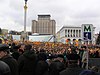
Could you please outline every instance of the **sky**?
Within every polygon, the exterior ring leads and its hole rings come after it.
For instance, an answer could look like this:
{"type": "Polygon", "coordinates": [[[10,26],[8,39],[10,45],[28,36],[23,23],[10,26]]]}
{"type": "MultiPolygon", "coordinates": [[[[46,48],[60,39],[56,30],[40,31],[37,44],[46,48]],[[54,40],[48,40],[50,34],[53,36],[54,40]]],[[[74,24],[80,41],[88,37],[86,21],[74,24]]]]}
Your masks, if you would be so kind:
{"type": "MultiPolygon", "coordinates": [[[[94,27],[96,27],[95,32],[96,33],[98,33],[100,30],[100,0],[28,0],[27,3],[28,8],[27,11],[27,16],[26,31],[31,31],[32,24],[32,20],[37,20],[38,16],[37,15],[45,14],[49,14],[51,15],[51,19],[54,19],[56,22],[56,32],[60,30],[62,28],[60,27],[67,26],[81,26],[83,24],[93,24],[94,27]]],[[[23,31],[24,29],[24,5],[25,1],[23,0],[0,0],[0,28],[3,29],[8,29],[9,31],[12,30],[19,31],[23,31]]]]}

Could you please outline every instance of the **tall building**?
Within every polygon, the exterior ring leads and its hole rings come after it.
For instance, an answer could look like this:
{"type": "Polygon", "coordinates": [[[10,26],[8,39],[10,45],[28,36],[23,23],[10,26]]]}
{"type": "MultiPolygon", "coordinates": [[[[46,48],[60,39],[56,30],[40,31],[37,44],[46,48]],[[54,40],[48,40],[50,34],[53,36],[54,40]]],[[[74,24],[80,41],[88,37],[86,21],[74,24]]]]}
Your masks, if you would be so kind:
{"type": "Polygon", "coordinates": [[[55,35],[56,31],[56,24],[55,20],[51,20],[50,17],[52,16],[48,15],[38,15],[38,21],[34,20],[32,20],[32,33],[46,34],[48,34],[55,35]]]}

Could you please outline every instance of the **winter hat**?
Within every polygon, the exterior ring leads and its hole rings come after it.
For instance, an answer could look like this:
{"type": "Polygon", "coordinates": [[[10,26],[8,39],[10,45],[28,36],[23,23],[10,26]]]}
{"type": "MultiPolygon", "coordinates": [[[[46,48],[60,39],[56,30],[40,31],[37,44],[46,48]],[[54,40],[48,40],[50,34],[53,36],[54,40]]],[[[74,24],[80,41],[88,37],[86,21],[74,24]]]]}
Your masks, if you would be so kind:
{"type": "Polygon", "coordinates": [[[9,51],[9,46],[5,44],[0,44],[0,51],[9,51]]]}
{"type": "Polygon", "coordinates": [[[79,75],[100,75],[100,74],[97,73],[91,70],[86,70],[82,71],[79,75]]]}

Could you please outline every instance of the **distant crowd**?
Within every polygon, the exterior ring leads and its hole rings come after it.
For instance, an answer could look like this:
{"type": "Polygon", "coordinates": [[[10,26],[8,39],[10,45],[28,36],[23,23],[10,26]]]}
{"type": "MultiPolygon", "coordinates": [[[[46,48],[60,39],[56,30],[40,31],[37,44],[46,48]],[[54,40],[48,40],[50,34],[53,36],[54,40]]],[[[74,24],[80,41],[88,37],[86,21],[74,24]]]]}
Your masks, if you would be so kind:
{"type": "Polygon", "coordinates": [[[90,46],[82,45],[79,47],[73,45],[69,45],[60,43],[42,42],[31,42],[27,41],[23,42],[15,41],[8,41],[6,42],[2,44],[0,44],[0,75],[100,75],[99,72],[99,67],[95,65],[89,66],[88,63],[89,62],[88,59],[91,58],[100,58],[100,47],[98,46],[90,46]]]}

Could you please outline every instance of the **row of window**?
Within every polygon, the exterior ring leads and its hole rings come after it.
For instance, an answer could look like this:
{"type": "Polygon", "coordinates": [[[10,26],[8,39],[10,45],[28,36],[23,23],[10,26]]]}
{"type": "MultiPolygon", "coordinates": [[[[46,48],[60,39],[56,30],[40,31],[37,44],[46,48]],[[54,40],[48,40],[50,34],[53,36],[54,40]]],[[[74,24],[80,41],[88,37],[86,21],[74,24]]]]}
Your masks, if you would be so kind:
{"type": "Polygon", "coordinates": [[[65,37],[81,37],[81,30],[65,30],[65,37]]]}

